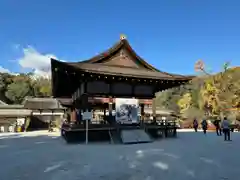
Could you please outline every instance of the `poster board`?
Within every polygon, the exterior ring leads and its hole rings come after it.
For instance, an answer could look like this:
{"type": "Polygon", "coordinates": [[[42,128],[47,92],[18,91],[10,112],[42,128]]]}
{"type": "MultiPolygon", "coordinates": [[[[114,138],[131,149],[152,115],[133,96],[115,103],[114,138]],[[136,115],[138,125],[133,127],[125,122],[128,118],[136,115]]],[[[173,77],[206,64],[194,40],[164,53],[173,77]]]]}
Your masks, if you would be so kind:
{"type": "Polygon", "coordinates": [[[121,124],[130,124],[139,123],[139,115],[138,117],[139,111],[139,104],[138,99],[130,99],[120,98],[116,98],[116,102],[115,100],[116,106],[116,111],[115,118],[116,122],[120,123],[121,124]]]}

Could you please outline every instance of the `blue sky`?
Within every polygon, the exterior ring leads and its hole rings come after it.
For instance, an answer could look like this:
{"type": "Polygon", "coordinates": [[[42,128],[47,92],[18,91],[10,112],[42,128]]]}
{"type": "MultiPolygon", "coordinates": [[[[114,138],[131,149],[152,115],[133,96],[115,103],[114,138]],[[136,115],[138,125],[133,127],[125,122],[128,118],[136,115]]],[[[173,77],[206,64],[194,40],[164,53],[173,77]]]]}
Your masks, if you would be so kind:
{"type": "Polygon", "coordinates": [[[219,70],[224,62],[230,61],[233,66],[240,65],[240,13],[239,9],[240,5],[240,1],[236,0],[227,1],[223,0],[142,0],[124,0],[120,1],[100,0],[74,0],[70,1],[62,0],[0,0],[0,66],[14,72],[30,70],[29,68],[38,69],[42,62],[44,65],[40,68],[50,65],[47,57],[53,56],[63,60],[72,61],[78,61],[86,59],[110,47],[119,40],[119,34],[124,33],[132,46],[137,53],[151,64],[161,70],[174,73],[189,74],[194,74],[194,63],[199,59],[203,59],[207,65],[208,69],[215,71],[219,70]]]}

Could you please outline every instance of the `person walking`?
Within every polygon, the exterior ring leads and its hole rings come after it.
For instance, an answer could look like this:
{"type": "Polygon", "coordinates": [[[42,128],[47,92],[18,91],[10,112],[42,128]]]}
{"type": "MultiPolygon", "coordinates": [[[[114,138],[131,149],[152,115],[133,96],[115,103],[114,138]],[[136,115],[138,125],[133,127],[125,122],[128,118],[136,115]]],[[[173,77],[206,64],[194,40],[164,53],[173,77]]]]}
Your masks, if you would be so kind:
{"type": "Polygon", "coordinates": [[[225,116],[224,119],[222,122],[222,127],[224,135],[224,141],[231,141],[230,136],[230,124],[227,118],[225,116]]]}
{"type": "Polygon", "coordinates": [[[222,134],[221,125],[220,124],[220,120],[216,119],[214,122],[214,123],[216,130],[217,136],[221,136],[222,134]]]}
{"type": "Polygon", "coordinates": [[[201,124],[202,124],[202,128],[205,135],[208,127],[208,124],[206,120],[204,119],[201,124]]]}
{"type": "Polygon", "coordinates": [[[53,124],[52,119],[49,123],[48,132],[53,132],[53,124]]]}
{"type": "Polygon", "coordinates": [[[196,133],[198,129],[198,122],[196,118],[195,118],[193,122],[193,126],[196,133]]]}

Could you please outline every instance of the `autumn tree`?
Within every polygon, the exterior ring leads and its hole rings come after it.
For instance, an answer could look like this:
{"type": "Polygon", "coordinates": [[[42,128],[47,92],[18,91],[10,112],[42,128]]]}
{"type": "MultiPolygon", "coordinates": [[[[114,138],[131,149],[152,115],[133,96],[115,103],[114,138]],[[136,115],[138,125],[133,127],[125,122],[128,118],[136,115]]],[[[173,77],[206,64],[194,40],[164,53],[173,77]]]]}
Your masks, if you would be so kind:
{"type": "MultiPolygon", "coordinates": [[[[240,108],[240,67],[233,68],[229,68],[229,63],[226,63],[223,65],[222,72],[214,74],[207,71],[204,63],[201,60],[196,63],[195,68],[200,73],[193,79],[188,83],[179,87],[173,88],[156,94],[156,102],[157,106],[173,110],[177,113],[179,112],[187,118],[201,118],[206,115],[209,117],[222,115],[226,115],[233,114],[232,109],[240,108]]],[[[240,111],[234,111],[236,117],[240,118],[240,111]]]]}
{"type": "Polygon", "coordinates": [[[180,109],[180,113],[185,113],[183,112],[187,110],[191,107],[192,103],[192,97],[190,93],[187,93],[183,95],[183,96],[177,103],[180,109]]]}
{"type": "Polygon", "coordinates": [[[230,112],[225,110],[230,109],[236,107],[237,107],[240,101],[239,99],[240,79],[239,80],[240,75],[239,68],[229,68],[229,63],[225,63],[223,66],[223,71],[214,75],[212,75],[205,70],[204,67],[203,62],[199,62],[197,63],[196,63],[200,71],[202,71],[205,75],[206,76],[204,84],[200,91],[203,101],[203,106],[206,111],[207,111],[209,116],[219,115],[220,113],[225,114],[230,112]],[[201,66],[198,65],[200,64],[201,66]]]}

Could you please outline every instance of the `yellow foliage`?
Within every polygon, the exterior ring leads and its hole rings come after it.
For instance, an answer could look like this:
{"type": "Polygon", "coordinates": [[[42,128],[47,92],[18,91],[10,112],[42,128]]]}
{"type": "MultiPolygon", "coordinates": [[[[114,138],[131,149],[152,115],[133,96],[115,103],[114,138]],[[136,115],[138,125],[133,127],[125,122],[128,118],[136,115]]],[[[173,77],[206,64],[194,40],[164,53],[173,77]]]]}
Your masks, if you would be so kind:
{"type": "Polygon", "coordinates": [[[240,95],[239,91],[240,87],[240,81],[239,77],[240,77],[239,69],[234,70],[231,69],[213,76],[211,76],[205,80],[204,86],[201,88],[200,93],[207,111],[211,115],[215,115],[225,111],[226,109],[233,108],[238,106],[240,101],[240,95]]]}
{"type": "Polygon", "coordinates": [[[177,103],[180,109],[180,112],[182,112],[186,110],[190,107],[191,107],[192,101],[192,97],[190,93],[187,93],[183,95],[183,96],[177,103]]]}
{"type": "Polygon", "coordinates": [[[40,86],[40,91],[43,95],[48,96],[50,95],[51,91],[51,87],[49,86],[42,86],[41,88],[40,86]]]}

